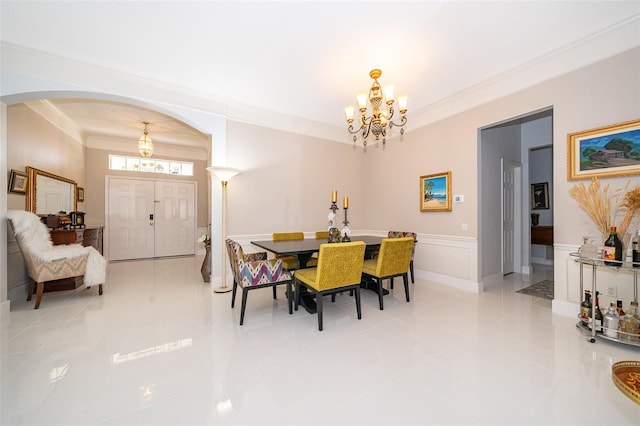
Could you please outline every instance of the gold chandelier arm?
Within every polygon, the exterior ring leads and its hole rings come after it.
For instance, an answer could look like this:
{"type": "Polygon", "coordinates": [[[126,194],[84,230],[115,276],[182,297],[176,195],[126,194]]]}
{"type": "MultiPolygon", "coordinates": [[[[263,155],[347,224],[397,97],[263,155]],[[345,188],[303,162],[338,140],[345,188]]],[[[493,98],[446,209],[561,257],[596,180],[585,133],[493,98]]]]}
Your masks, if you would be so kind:
{"type": "MultiPolygon", "coordinates": [[[[400,123],[392,122],[394,121],[389,120],[388,124],[390,128],[394,126],[398,127],[402,127],[407,123],[407,119],[405,115],[403,115],[402,114],[400,123]]],[[[404,130],[403,128],[402,130],[404,130]]]]}

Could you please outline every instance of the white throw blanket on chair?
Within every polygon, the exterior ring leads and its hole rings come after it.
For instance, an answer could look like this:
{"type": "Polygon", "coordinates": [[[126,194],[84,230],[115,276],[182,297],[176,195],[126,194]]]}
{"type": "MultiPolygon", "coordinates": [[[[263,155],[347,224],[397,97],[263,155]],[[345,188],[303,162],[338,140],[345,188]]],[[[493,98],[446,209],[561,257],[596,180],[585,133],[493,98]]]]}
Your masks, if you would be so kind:
{"type": "Polygon", "coordinates": [[[84,283],[86,287],[90,287],[94,285],[104,284],[106,280],[106,273],[107,265],[106,260],[95,248],[90,246],[86,247],[79,244],[59,245],[53,245],[49,230],[45,224],[41,222],[40,217],[33,213],[27,211],[15,210],[11,210],[7,212],[7,217],[11,220],[14,231],[22,249],[29,252],[42,261],[47,262],[58,259],[71,258],[88,255],[87,263],[84,278],[84,283]]]}

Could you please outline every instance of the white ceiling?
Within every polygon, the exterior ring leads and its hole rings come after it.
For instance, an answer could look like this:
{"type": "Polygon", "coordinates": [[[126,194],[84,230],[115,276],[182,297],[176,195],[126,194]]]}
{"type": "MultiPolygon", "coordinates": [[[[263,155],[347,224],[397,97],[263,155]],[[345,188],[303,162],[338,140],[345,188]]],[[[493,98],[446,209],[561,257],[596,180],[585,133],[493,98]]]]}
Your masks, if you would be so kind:
{"type": "MultiPolygon", "coordinates": [[[[228,105],[244,105],[335,126],[345,126],[343,107],[355,103],[355,94],[369,89],[369,69],[382,68],[381,84],[394,84],[397,93],[409,95],[409,121],[432,108],[482,85],[526,71],[543,61],[549,64],[538,78],[547,78],[584,65],[580,60],[558,62],[557,68],[552,70],[553,59],[594,37],[600,37],[619,26],[640,21],[640,1],[413,1],[409,2],[351,1],[100,1],[1,1],[1,41],[141,77],[153,82],[200,93],[202,97],[228,105]]],[[[139,137],[143,121],[150,121],[153,141],[179,144],[190,139],[202,144],[208,139],[189,127],[157,113],[135,107],[105,102],[48,100],[77,124],[85,135],[139,137]]],[[[585,52],[583,61],[591,62],[618,52],[605,50],[594,57],[585,52]]],[[[530,76],[518,82],[520,88],[536,83],[530,76]]],[[[636,31],[632,45],[640,45],[640,31],[636,31]]]]}

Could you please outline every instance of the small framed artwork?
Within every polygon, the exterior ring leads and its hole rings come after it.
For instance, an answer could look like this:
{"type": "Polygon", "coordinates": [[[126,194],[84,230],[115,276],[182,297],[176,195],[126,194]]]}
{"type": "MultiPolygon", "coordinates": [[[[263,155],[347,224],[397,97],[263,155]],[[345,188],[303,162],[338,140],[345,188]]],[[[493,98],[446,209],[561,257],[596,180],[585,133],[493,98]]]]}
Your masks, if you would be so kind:
{"type": "Polygon", "coordinates": [[[84,202],[85,196],[84,192],[84,188],[80,187],[77,187],[77,201],[80,202],[84,202]]]}
{"type": "Polygon", "coordinates": [[[596,177],[611,177],[640,174],[640,120],[636,120],[569,134],[567,138],[568,150],[568,180],[586,179],[596,177]]]}
{"type": "Polygon", "coordinates": [[[541,183],[537,183],[531,184],[531,210],[542,209],[549,209],[549,201],[548,186],[548,182],[541,183]]]}
{"type": "Polygon", "coordinates": [[[428,212],[451,211],[452,207],[451,182],[451,172],[449,172],[420,176],[420,212],[428,212]]]}
{"type": "Polygon", "coordinates": [[[8,189],[10,193],[26,194],[27,190],[28,180],[27,173],[15,170],[11,170],[10,174],[9,183],[9,187],[8,189]]]}

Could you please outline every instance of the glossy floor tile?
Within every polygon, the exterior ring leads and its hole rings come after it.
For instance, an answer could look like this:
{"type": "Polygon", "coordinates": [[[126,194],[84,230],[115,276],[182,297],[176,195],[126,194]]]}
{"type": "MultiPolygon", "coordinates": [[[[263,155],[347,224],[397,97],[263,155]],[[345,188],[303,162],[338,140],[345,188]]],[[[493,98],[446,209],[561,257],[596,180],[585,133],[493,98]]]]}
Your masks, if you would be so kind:
{"type": "Polygon", "coordinates": [[[103,296],[94,289],[44,294],[40,310],[23,301],[13,301],[9,323],[0,327],[1,425],[517,425],[640,425],[640,407],[616,389],[611,379],[611,365],[618,360],[640,360],[640,350],[604,341],[589,343],[575,326],[576,319],[552,314],[550,301],[514,292],[534,282],[553,277],[549,268],[536,267],[531,277],[514,274],[486,285],[485,293],[473,294],[419,279],[410,288],[411,302],[406,304],[401,284],[386,297],[384,312],[378,309],[377,295],[363,291],[363,320],[357,321],[354,300],[345,294],[325,303],[324,331],[318,332],[316,317],[301,310],[289,316],[282,287],[275,302],[269,289],[250,291],[244,326],[239,326],[239,303],[231,310],[231,294],[214,294],[200,276],[201,257],[111,263],[103,296]]]}

